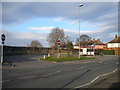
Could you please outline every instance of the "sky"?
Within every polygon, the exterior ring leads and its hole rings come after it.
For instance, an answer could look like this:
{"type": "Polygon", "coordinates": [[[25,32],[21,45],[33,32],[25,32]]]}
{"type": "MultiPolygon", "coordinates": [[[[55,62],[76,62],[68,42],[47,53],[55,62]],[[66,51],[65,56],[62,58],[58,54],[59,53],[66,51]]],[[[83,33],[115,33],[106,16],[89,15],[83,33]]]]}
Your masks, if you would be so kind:
{"type": "Polygon", "coordinates": [[[1,33],[5,33],[6,37],[6,39],[5,44],[9,46],[26,46],[33,40],[37,40],[45,47],[49,47],[49,44],[46,39],[47,39],[47,35],[50,33],[53,28],[58,27],[64,30],[66,36],[69,36],[70,38],[73,42],[75,45],[76,40],[79,36],[79,19],[80,21],[80,35],[85,34],[89,36],[93,39],[93,38],[98,39],[105,43],[114,39],[115,34],[118,34],[118,2],[3,2],[0,4],[2,12],[0,15],[2,15],[2,23],[0,23],[1,31],[1,33]],[[83,7],[79,8],[79,4],[83,3],[83,7]]]}

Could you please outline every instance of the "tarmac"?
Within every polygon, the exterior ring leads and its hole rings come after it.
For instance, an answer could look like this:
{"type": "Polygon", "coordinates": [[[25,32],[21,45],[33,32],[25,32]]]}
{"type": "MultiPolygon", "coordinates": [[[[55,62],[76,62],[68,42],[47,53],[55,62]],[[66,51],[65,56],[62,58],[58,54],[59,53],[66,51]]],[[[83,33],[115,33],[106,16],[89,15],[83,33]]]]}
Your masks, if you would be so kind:
{"type": "MultiPolygon", "coordinates": [[[[120,70],[119,68],[117,71],[108,75],[102,76],[99,80],[95,80],[97,81],[92,84],[88,86],[82,88],[90,89],[91,88],[104,88],[102,89],[106,88],[107,90],[111,90],[112,88],[112,90],[116,88],[118,88],[116,89],[120,88],[120,81],[119,77],[120,73],[119,74],[120,70]]],[[[24,62],[22,63],[21,64],[23,65],[17,65],[17,63],[14,63],[18,66],[15,68],[21,68],[19,67],[24,65],[24,63],[25,63],[26,66],[26,63],[27,63],[29,67],[29,63],[31,63],[31,62],[24,62]]],[[[79,62],[77,61],[72,61],[68,62],[63,62],[66,63],[75,63],[76,62],[77,63],[79,62]]],[[[2,65],[0,65],[0,72],[1,70],[0,76],[2,76],[2,65]]],[[[98,59],[100,59],[100,61],[102,61],[102,57],[98,59]]],[[[34,62],[32,62],[33,63],[37,63],[38,61],[34,62]]],[[[78,63],[82,63],[84,63],[82,61],[78,63]]],[[[92,60],[88,60],[87,62],[90,61],[92,60]]],[[[93,60],[93,61],[97,61],[95,60],[97,59],[93,60]]],[[[50,64],[54,64],[56,63],[52,63],[50,64]]],[[[43,62],[45,61],[40,61],[43,62]]]]}

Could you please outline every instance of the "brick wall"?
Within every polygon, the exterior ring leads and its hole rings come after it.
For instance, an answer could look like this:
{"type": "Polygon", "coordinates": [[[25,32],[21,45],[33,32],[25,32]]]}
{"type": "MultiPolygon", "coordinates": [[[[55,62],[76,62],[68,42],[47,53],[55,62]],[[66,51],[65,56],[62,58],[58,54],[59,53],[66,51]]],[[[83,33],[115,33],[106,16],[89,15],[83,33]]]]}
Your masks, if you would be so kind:
{"type": "Polygon", "coordinates": [[[115,50],[115,55],[120,55],[120,47],[118,48],[108,48],[105,50],[115,50]]]}

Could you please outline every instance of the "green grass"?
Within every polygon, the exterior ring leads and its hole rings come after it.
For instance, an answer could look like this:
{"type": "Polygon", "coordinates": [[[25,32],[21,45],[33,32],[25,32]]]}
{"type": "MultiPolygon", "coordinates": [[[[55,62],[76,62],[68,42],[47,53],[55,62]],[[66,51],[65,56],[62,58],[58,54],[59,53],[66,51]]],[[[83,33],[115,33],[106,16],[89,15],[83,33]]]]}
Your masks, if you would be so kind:
{"type": "Polygon", "coordinates": [[[82,57],[79,59],[80,58],[73,56],[75,57],[60,57],[59,59],[56,57],[53,56],[49,57],[45,57],[47,58],[42,60],[51,61],[61,62],[66,61],[71,61],[84,60],[93,59],[95,58],[89,57],[82,57]]]}

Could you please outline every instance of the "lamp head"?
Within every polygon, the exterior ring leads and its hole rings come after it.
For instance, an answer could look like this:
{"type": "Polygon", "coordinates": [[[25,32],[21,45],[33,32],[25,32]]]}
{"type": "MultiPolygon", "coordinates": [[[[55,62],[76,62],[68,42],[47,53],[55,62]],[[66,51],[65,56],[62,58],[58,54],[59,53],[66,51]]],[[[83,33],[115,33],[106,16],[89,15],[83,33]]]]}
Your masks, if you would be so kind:
{"type": "Polygon", "coordinates": [[[83,5],[84,4],[80,4],[79,7],[82,7],[83,5]]]}

